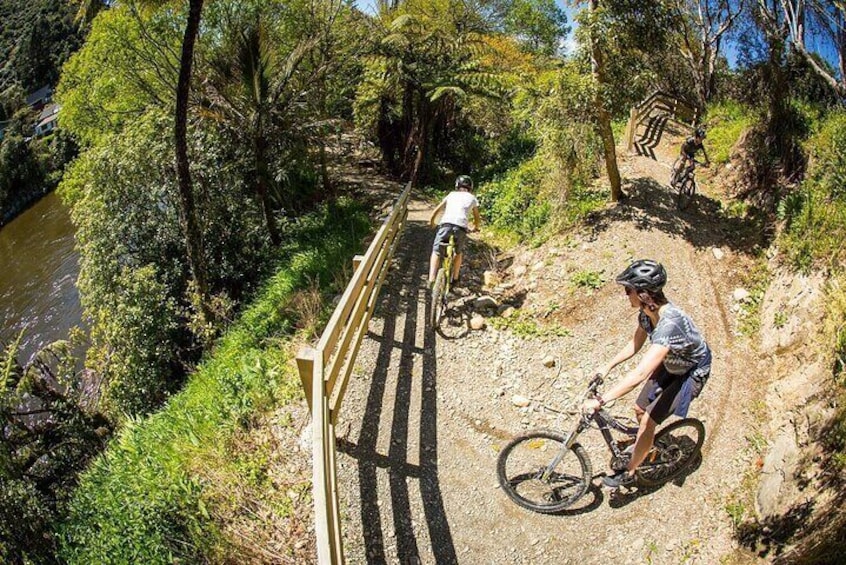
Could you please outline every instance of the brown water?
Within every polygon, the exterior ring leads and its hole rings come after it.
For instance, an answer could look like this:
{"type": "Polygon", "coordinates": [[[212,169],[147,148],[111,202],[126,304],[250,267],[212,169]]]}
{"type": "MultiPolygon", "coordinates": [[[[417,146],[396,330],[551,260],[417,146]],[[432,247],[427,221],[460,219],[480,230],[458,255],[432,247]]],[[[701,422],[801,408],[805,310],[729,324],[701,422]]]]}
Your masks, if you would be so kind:
{"type": "Polygon", "coordinates": [[[54,341],[66,338],[70,328],[81,324],[81,308],[75,283],[79,272],[77,254],[74,249],[74,231],[67,210],[55,193],[50,193],[0,230],[0,341],[7,343],[13,342],[24,327],[25,331],[17,357],[24,364],[42,347],[54,341]]]}

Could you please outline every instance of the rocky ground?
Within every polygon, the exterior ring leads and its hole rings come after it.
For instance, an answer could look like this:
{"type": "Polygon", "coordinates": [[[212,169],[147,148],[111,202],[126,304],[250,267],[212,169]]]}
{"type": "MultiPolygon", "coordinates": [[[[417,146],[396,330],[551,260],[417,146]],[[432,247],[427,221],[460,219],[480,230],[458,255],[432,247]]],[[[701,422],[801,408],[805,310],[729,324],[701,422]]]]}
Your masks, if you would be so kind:
{"type": "MultiPolygon", "coordinates": [[[[735,553],[734,527],[726,507],[756,455],[750,444],[763,397],[756,351],[737,331],[739,302],[748,298],[740,287],[753,262],[759,241],[756,226],[721,213],[716,200],[702,195],[684,212],[678,212],[665,185],[667,166],[646,157],[629,157],[620,162],[629,199],[597,213],[583,230],[554,238],[537,249],[496,250],[475,235],[462,285],[452,302],[464,317],[460,323],[445,323],[437,334],[427,324],[426,268],[433,233],[426,223],[433,204],[415,199],[410,208],[408,225],[350,383],[339,422],[339,480],[346,561],[356,563],[717,563],[735,553]],[[559,413],[573,410],[593,368],[621,348],[634,331],[637,317],[613,277],[632,260],[643,256],[661,261],[669,272],[668,298],[690,314],[710,342],[715,355],[711,380],[689,414],[705,421],[707,435],[701,464],[684,478],[657,489],[622,491],[613,496],[597,486],[574,508],[561,515],[547,516],[525,511],[513,504],[498,487],[495,468],[498,449],[514,434],[535,427],[569,428],[573,416],[559,413]]],[[[597,431],[582,436],[598,479],[606,470],[608,455],[597,431]]],[[[630,414],[634,393],[613,407],[618,414],[630,414]]],[[[623,375],[624,366],[611,374],[612,380],[623,375]]]]}

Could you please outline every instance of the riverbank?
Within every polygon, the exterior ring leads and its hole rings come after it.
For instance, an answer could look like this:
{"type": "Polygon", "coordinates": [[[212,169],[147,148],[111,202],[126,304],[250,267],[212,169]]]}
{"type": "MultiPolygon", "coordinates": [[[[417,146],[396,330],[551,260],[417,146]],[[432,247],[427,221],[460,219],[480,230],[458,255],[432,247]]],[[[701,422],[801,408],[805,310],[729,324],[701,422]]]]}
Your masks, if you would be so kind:
{"type": "Polygon", "coordinates": [[[16,200],[8,207],[4,210],[0,210],[0,228],[2,228],[40,201],[42,198],[55,191],[57,184],[46,187],[37,192],[25,195],[21,198],[16,200]]]}

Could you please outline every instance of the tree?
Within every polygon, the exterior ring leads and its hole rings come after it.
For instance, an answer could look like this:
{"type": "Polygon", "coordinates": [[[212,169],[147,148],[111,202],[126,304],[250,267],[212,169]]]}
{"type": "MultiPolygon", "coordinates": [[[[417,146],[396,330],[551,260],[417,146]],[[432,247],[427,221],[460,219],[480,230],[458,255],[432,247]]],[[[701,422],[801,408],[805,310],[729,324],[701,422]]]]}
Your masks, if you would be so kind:
{"type": "Polygon", "coordinates": [[[835,89],[841,98],[846,98],[846,3],[842,0],[780,0],[791,43],[796,50],[803,55],[808,63],[831,87],[835,89]],[[806,38],[811,28],[832,47],[838,58],[838,72],[834,73],[809,50],[806,44],[806,38]]]}
{"type": "Polygon", "coordinates": [[[558,53],[561,41],[569,32],[566,14],[553,0],[494,0],[490,9],[492,18],[496,27],[506,34],[514,37],[531,50],[548,56],[552,56],[558,53]]]}
{"type": "Polygon", "coordinates": [[[700,108],[704,108],[711,99],[715,90],[715,74],[717,61],[721,51],[722,40],[731,30],[744,10],[745,0],[674,0],[673,5],[677,23],[681,30],[682,47],[681,52],[687,62],[696,82],[700,108]]]}
{"type": "Polygon", "coordinates": [[[195,43],[198,35],[203,4],[203,0],[189,0],[187,20],[182,45],[176,94],[174,134],[177,173],[180,201],[180,221],[185,239],[188,261],[194,280],[198,297],[198,306],[206,323],[213,322],[214,316],[210,306],[210,295],[207,271],[204,259],[204,244],[197,214],[188,154],[187,133],[187,124],[191,78],[195,43]]]}
{"type": "MultiPolygon", "coordinates": [[[[242,10],[225,25],[228,34],[209,58],[209,77],[206,83],[206,113],[221,122],[237,140],[251,151],[254,165],[254,186],[272,243],[279,246],[281,237],[274,218],[271,197],[274,180],[270,173],[269,152],[274,146],[281,151],[281,140],[287,136],[302,135],[315,117],[308,113],[321,111],[326,95],[322,81],[332,54],[321,48],[340,6],[335,1],[319,5],[325,10],[320,13],[296,9],[296,21],[284,22],[277,11],[267,10],[262,3],[252,11],[242,10]]],[[[318,11],[318,2],[310,7],[318,11]]]]}
{"type": "Polygon", "coordinates": [[[454,127],[463,103],[470,95],[497,98],[501,95],[496,71],[486,65],[482,57],[487,47],[484,41],[485,26],[480,15],[465,4],[441,0],[437,2],[407,1],[394,10],[384,10],[374,22],[373,41],[368,52],[364,79],[359,89],[357,102],[358,118],[361,122],[369,116],[377,135],[385,161],[392,172],[414,184],[427,175],[436,144],[454,127]]]}
{"type": "Polygon", "coordinates": [[[611,122],[611,116],[607,109],[603,96],[608,84],[606,75],[604,55],[599,36],[601,32],[599,23],[600,15],[600,0],[590,0],[589,7],[590,12],[589,29],[590,54],[592,74],[596,83],[596,92],[594,100],[597,119],[597,130],[603,145],[606,169],[608,175],[611,192],[611,202],[617,202],[624,196],[621,186],[621,179],[616,159],[616,151],[611,122]]]}
{"type": "Polygon", "coordinates": [[[7,563],[28,563],[49,564],[56,563],[56,541],[52,533],[52,526],[57,514],[58,501],[67,496],[79,473],[90,459],[103,448],[111,432],[111,425],[100,413],[89,407],[92,399],[87,396],[75,367],[78,362],[71,353],[72,343],[56,342],[42,349],[28,365],[22,366],[15,361],[15,353],[19,340],[0,351],[0,423],[0,558],[7,563]]]}
{"type": "MultiPolygon", "coordinates": [[[[194,191],[191,176],[187,140],[187,127],[191,79],[194,56],[194,50],[199,31],[203,4],[203,0],[188,0],[188,13],[180,51],[178,77],[175,90],[174,135],[175,158],[180,200],[180,223],[185,239],[188,263],[194,280],[198,299],[196,304],[207,324],[215,320],[210,305],[210,295],[207,270],[204,261],[204,244],[197,214],[194,191]]],[[[87,18],[94,16],[100,10],[89,7],[90,0],[83,0],[79,12],[81,26],[88,23],[87,18]]],[[[143,5],[154,5],[158,3],[154,0],[138,0],[143,5]]]]}

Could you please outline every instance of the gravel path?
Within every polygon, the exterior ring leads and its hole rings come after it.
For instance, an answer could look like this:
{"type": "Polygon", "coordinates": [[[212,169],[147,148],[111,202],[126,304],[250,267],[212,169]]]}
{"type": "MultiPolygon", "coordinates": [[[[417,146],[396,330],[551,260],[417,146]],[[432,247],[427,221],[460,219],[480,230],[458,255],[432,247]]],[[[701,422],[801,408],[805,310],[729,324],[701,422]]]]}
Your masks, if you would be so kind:
{"type": "MultiPolygon", "coordinates": [[[[745,338],[736,336],[732,292],[753,261],[754,235],[743,221],[721,218],[715,201],[700,196],[685,213],[676,212],[670,195],[662,185],[668,169],[653,161],[635,156],[621,163],[630,197],[625,204],[600,211],[582,232],[551,240],[537,249],[518,249],[498,257],[503,283],[495,298],[518,306],[512,320],[537,320],[548,334],[521,338],[509,329],[450,327],[440,336],[427,328],[426,268],[433,233],[426,223],[432,205],[413,200],[408,225],[351,380],[339,422],[339,479],[345,552],[349,563],[655,563],[717,563],[736,546],[725,505],[749,464],[746,446],[752,423],[750,413],[759,385],[757,358],[745,338]],[[498,449],[515,433],[535,427],[570,427],[570,420],[543,408],[573,408],[593,367],[615,353],[633,333],[637,318],[613,278],[634,257],[656,258],[669,269],[668,297],[694,318],[714,351],[713,375],[701,397],[692,405],[691,414],[705,421],[707,437],[701,465],[683,479],[648,492],[633,490],[612,495],[597,486],[577,506],[562,515],[546,516],[525,511],[510,502],[497,486],[495,467],[498,449]],[[594,290],[574,285],[573,275],[594,272],[606,281],[594,290]],[[515,394],[529,399],[529,406],[515,406],[515,394]],[[551,368],[543,363],[550,355],[557,360],[551,368]]],[[[481,293],[481,273],[497,254],[477,238],[464,276],[468,287],[455,303],[468,302],[481,293]]],[[[582,435],[598,479],[606,470],[607,452],[596,431],[582,435]]],[[[630,416],[634,393],[615,405],[614,412],[630,416]]],[[[617,379],[624,373],[619,367],[610,377],[617,379]]]]}

